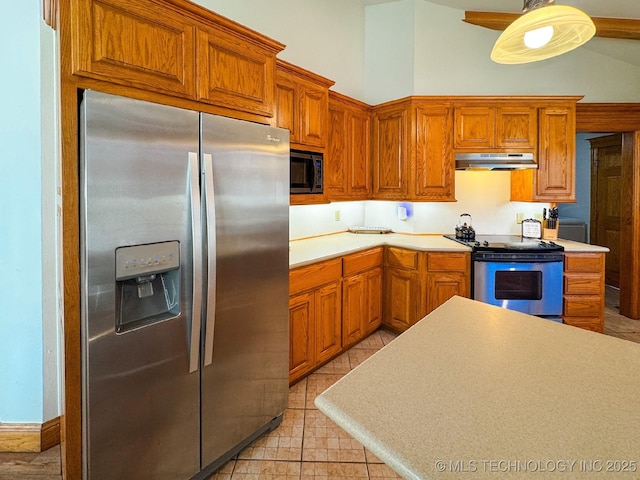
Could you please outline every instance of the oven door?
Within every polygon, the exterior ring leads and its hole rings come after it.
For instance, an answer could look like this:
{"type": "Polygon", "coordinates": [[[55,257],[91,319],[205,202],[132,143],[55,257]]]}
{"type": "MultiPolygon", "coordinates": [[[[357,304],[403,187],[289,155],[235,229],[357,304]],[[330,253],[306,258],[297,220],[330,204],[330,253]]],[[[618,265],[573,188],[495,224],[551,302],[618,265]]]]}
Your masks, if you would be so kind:
{"type": "Polygon", "coordinates": [[[539,316],[562,316],[563,286],[563,260],[543,261],[501,261],[493,259],[489,261],[474,259],[473,299],[500,307],[539,316]]]}

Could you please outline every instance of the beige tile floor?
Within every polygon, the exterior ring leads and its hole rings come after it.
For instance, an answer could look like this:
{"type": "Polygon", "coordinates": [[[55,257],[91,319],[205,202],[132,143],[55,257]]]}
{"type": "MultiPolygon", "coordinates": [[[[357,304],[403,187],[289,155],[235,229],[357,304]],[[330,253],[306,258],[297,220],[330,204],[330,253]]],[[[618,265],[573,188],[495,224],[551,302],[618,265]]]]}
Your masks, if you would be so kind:
{"type": "MultiPolygon", "coordinates": [[[[214,475],[212,479],[239,480],[363,479],[379,480],[400,478],[384,464],[317,410],[313,404],[313,399],[326,388],[393,339],[394,335],[381,329],[314,373],[291,387],[289,397],[289,405],[282,424],[275,430],[255,441],[214,475]]],[[[0,480],[60,480],[60,447],[56,446],[46,452],[30,454],[26,453],[0,453],[0,480]]],[[[618,313],[618,291],[607,286],[605,316],[605,334],[640,343],[640,321],[632,320],[618,313]]]]}

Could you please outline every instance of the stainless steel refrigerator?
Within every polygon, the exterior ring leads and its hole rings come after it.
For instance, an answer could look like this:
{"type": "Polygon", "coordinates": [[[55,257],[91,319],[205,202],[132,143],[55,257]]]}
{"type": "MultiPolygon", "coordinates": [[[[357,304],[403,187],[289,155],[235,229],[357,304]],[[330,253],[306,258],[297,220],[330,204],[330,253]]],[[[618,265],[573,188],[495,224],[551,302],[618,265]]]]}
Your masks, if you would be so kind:
{"type": "Polygon", "coordinates": [[[289,132],[282,129],[85,90],[80,105],[81,330],[83,363],[83,471],[86,479],[176,480],[205,477],[260,434],[278,425],[288,402],[288,260],[289,132]]]}

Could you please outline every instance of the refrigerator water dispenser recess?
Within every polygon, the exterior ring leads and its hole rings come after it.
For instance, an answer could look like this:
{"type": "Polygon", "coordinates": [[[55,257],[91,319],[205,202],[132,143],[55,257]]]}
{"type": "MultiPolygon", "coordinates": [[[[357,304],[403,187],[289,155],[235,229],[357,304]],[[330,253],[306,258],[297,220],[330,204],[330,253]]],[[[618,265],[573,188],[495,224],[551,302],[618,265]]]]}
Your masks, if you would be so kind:
{"type": "Polygon", "coordinates": [[[158,243],[120,247],[115,250],[115,269],[117,313],[115,329],[117,333],[122,333],[172,318],[180,314],[180,245],[178,240],[158,243]]]}

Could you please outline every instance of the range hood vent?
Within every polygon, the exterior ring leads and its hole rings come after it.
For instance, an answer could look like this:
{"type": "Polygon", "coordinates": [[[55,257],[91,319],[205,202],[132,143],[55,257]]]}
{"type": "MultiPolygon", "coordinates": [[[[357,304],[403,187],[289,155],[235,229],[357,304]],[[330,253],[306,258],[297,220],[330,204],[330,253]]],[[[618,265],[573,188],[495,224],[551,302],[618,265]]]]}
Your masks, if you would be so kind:
{"type": "Polygon", "coordinates": [[[532,169],[539,168],[532,153],[456,153],[455,158],[455,166],[456,170],[505,170],[532,169]]]}

